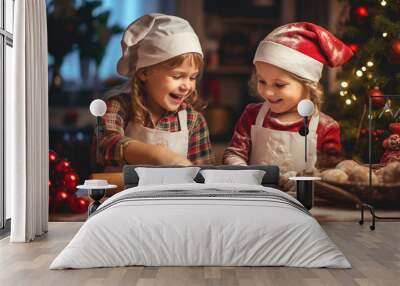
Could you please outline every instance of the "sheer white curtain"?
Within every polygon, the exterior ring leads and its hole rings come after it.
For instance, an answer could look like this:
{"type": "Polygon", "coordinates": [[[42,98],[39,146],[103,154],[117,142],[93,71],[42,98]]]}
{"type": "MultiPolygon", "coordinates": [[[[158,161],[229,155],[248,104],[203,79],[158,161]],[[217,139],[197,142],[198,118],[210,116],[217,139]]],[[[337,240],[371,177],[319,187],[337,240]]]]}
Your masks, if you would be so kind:
{"type": "Polygon", "coordinates": [[[28,242],[48,231],[48,124],[47,39],[46,8],[45,0],[15,0],[14,39],[13,58],[15,63],[12,78],[13,92],[6,97],[6,187],[11,189],[11,233],[10,242],[28,242]]]}

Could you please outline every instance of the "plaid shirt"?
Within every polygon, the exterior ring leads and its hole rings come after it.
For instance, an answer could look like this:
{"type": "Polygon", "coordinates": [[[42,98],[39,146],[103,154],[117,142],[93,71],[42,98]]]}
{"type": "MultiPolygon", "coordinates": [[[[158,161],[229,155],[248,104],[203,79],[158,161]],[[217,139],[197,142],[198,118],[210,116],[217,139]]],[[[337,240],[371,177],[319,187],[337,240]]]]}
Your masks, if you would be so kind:
{"type": "MultiPolygon", "coordinates": [[[[225,151],[223,157],[224,164],[248,164],[250,157],[250,152],[252,147],[251,136],[251,126],[255,124],[258,113],[262,107],[262,103],[255,104],[249,104],[245,109],[236,125],[233,136],[231,140],[230,145],[225,151]]],[[[340,126],[336,121],[327,115],[319,111],[319,121],[317,129],[317,149],[318,155],[322,154],[335,156],[339,155],[341,151],[340,134],[340,126]]],[[[263,123],[263,127],[278,130],[294,132],[298,132],[300,128],[304,125],[303,119],[289,124],[283,124],[277,120],[271,117],[267,114],[263,123]]]]}
{"type": "MultiPolygon", "coordinates": [[[[102,117],[100,129],[102,130],[100,137],[99,144],[101,164],[105,166],[109,165],[116,166],[120,166],[127,163],[124,159],[123,154],[123,148],[127,142],[131,141],[132,138],[125,136],[125,130],[131,118],[131,103],[129,94],[123,94],[106,100],[107,108],[106,114],[102,117]]],[[[194,110],[190,105],[183,103],[177,111],[173,112],[166,112],[159,120],[155,127],[150,118],[149,113],[144,127],[154,128],[165,131],[174,132],[180,131],[178,115],[178,111],[186,109],[188,118],[187,122],[189,134],[189,142],[187,158],[194,164],[213,164],[213,158],[209,136],[209,130],[205,119],[202,114],[194,110]]]]}

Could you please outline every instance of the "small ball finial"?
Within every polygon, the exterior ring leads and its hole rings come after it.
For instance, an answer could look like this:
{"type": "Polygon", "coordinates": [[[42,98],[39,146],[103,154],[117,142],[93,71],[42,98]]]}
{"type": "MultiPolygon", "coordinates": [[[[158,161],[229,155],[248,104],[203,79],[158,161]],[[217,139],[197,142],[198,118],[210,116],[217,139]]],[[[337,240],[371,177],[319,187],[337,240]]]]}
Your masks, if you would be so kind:
{"type": "Polygon", "coordinates": [[[302,117],[306,117],[311,116],[314,112],[314,105],[312,101],[308,99],[303,99],[305,100],[302,100],[298,103],[297,108],[298,112],[302,117]]]}
{"type": "Polygon", "coordinates": [[[97,116],[103,116],[106,112],[107,108],[106,103],[102,100],[100,99],[96,99],[92,101],[89,108],[92,115],[97,116]]]}

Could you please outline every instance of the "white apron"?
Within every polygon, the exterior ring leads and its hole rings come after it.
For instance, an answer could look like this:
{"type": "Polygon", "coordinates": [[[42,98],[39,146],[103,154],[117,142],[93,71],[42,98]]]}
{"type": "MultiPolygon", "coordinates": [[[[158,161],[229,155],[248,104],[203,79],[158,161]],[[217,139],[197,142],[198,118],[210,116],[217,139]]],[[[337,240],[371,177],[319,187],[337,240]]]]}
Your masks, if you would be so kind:
{"type": "Polygon", "coordinates": [[[307,136],[307,165],[305,162],[305,138],[297,132],[283,131],[266,128],[263,127],[263,122],[266,115],[270,108],[269,102],[265,102],[258,113],[255,124],[251,128],[251,136],[252,144],[250,158],[250,164],[277,165],[280,167],[281,173],[285,173],[289,171],[293,171],[300,172],[304,170],[309,171],[313,170],[317,160],[317,130],[319,119],[318,110],[312,117],[309,126],[309,132],[307,136]]]}
{"type": "Polygon", "coordinates": [[[145,143],[159,145],[163,146],[187,158],[189,139],[189,134],[187,124],[187,110],[182,110],[178,112],[179,123],[181,131],[173,132],[148,128],[138,124],[133,124],[129,122],[125,130],[125,135],[131,138],[145,143]]]}

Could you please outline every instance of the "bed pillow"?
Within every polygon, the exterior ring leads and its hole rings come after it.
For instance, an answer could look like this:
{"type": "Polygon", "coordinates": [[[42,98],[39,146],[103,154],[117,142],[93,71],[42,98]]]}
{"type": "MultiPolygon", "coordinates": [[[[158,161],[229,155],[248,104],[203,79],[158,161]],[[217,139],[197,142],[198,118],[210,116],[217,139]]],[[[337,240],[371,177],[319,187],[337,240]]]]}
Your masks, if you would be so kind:
{"type": "Polygon", "coordinates": [[[139,179],[138,185],[141,186],[154,185],[177,184],[191,183],[195,183],[194,179],[201,168],[197,167],[172,168],[154,168],[138,167],[134,169],[138,175],[139,179]]]}
{"type": "Polygon", "coordinates": [[[204,170],[200,171],[201,175],[204,177],[205,183],[227,183],[244,184],[257,185],[261,185],[264,176],[266,172],[261,170],[215,170],[212,169],[208,170],[204,170]]]}

